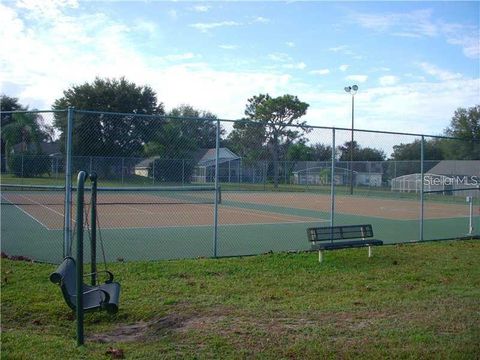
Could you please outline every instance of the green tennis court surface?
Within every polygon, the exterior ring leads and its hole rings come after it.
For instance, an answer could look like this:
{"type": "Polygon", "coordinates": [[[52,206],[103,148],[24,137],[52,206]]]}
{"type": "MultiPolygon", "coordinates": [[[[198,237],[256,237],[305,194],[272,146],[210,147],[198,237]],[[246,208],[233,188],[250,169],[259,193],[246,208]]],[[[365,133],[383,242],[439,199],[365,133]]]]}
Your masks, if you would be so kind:
{"type": "MultiPolygon", "coordinates": [[[[214,206],[205,202],[189,203],[167,202],[151,204],[143,195],[127,198],[123,195],[123,202],[105,201],[99,208],[100,236],[103,240],[108,261],[211,257],[214,253],[214,206]]],[[[217,256],[233,256],[259,254],[268,252],[308,250],[310,246],[306,238],[306,228],[330,223],[330,196],[321,194],[286,192],[241,192],[229,191],[222,194],[223,198],[219,208],[219,221],[217,251],[217,256]]],[[[58,262],[62,260],[63,238],[63,207],[57,203],[49,203],[23,194],[28,199],[33,199],[35,203],[27,201],[15,205],[4,202],[1,207],[2,221],[2,250],[10,255],[21,255],[48,262],[58,262]]],[[[419,218],[420,207],[417,200],[384,199],[342,196],[336,198],[335,224],[350,224],[369,223],[373,225],[375,237],[387,243],[398,243],[419,240],[420,225],[419,218]]],[[[425,203],[424,240],[452,238],[467,236],[469,223],[468,208],[464,203],[432,202],[425,203]]],[[[473,220],[478,230],[479,218],[477,208],[473,220]]],[[[89,233],[85,230],[85,240],[89,240],[89,233]]]]}

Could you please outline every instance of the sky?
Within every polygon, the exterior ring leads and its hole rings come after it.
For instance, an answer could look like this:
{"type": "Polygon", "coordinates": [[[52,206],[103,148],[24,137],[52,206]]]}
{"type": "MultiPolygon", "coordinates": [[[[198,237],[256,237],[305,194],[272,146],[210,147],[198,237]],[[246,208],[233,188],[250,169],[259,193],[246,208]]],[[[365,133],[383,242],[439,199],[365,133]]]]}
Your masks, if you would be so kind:
{"type": "Polygon", "coordinates": [[[358,84],[359,90],[355,97],[355,128],[434,134],[441,134],[448,125],[456,108],[480,105],[480,2],[436,1],[420,2],[408,1],[404,2],[244,1],[187,2],[183,1],[148,1],[0,0],[0,93],[13,97],[31,108],[47,109],[71,86],[93,81],[95,77],[124,78],[137,84],[151,86],[167,110],[183,104],[188,104],[226,119],[242,118],[248,98],[261,93],[277,96],[292,94],[311,105],[304,119],[311,125],[351,127],[351,97],[343,87],[358,84]]]}

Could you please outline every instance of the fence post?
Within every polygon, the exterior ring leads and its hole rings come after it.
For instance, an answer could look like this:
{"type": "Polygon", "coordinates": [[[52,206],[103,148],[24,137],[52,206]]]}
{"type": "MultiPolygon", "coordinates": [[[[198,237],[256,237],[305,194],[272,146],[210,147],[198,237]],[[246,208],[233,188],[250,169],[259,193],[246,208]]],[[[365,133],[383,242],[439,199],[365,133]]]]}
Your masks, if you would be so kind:
{"type": "Polygon", "coordinates": [[[182,187],[185,183],[185,159],[182,159],[182,187]]]}
{"type": "Polygon", "coordinates": [[[420,153],[421,162],[420,166],[421,178],[421,188],[420,203],[421,201],[420,208],[420,241],[424,241],[424,137],[422,134],[421,139],[421,145],[420,149],[421,155],[420,153]]]}
{"type": "Polygon", "coordinates": [[[122,157],[121,160],[121,183],[123,186],[124,182],[124,168],[125,166],[124,161],[124,157],[122,157]]]}
{"type": "Polygon", "coordinates": [[[72,140],[74,117],[74,107],[68,107],[67,116],[66,146],[66,155],[65,178],[65,206],[64,229],[64,242],[63,257],[71,256],[71,241],[72,243],[71,234],[72,236],[71,227],[72,221],[71,217],[72,197],[72,140]]]}
{"type": "Polygon", "coordinates": [[[333,128],[332,131],[332,146],[331,167],[331,205],[330,222],[330,226],[334,226],[334,222],[335,202],[335,150],[335,128],[333,128]]]}
{"type": "Polygon", "coordinates": [[[152,184],[155,184],[155,162],[156,162],[154,157],[152,167],[152,184]]]}
{"type": "MultiPolygon", "coordinates": [[[[84,185],[87,175],[84,171],[80,171],[77,182],[78,186],[77,193],[77,206],[76,219],[78,227],[77,230],[77,241],[76,264],[76,294],[83,294],[84,291],[83,286],[83,234],[84,229],[83,224],[84,219],[83,215],[84,205],[84,185]]],[[[83,296],[76,296],[76,305],[77,339],[77,346],[80,346],[84,344],[84,319],[83,296]]]]}
{"type": "Polygon", "coordinates": [[[97,257],[96,253],[97,243],[97,184],[97,173],[90,173],[91,187],[91,193],[90,210],[91,214],[90,225],[90,238],[91,260],[91,285],[95,286],[97,282],[97,268],[96,261],[97,257]]]}
{"type": "Polygon", "coordinates": [[[220,131],[220,122],[221,121],[217,120],[216,133],[216,145],[215,168],[215,192],[214,215],[214,225],[213,248],[213,253],[215,258],[217,257],[217,253],[218,231],[218,211],[219,189],[219,185],[218,181],[219,177],[219,153],[220,131]]]}
{"type": "Polygon", "coordinates": [[[21,161],[21,171],[22,185],[24,181],[24,155],[22,152],[21,161]]]}
{"type": "MultiPolygon", "coordinates": [[[[264,161],[263,172],[263,178],[264,192],[266,189],[266,183],[267,179],[266,181],[267,175],[267,160],[264,161]]],[[[276,175],[277,174],[274,174],[274,178],[276,175]]],[[[275,166],[274,164],[274,168],[275,170],[275,166]]]]}

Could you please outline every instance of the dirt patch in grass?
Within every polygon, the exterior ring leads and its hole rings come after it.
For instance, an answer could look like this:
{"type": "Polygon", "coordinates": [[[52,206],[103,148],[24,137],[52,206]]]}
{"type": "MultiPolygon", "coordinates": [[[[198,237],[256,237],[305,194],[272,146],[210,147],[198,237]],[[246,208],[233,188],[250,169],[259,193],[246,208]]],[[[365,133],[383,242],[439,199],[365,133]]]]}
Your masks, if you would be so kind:
{"type": "Polygon", "coordinates": [[[301,316],[297,318],[280,316],[269,317],[265,314],[235,314],[233,310],[227,308],[219,307],[214,311],[209,309],[206,313],[192,312],[173,312],[163,317],[131,324],[122,324],[106,333],[88,335],[88,341],[104,343],[123,342],[146,341],[172,334],[180,334],[195,331],[205,334],[215,334],[228,337],[249,336],[252,332],[269,334],[273,337],[280,337],[321,327],[335,326],[337,329],[352,330],[362,329],[371,325],[375,320],[384,319],[391,315],[378,312],[333,313],[313,314],[309,317],[301,316]]]}
{"type": "MultiPolygon", "coordinates": [[[[249,349],[249,351],[262,351],[267,346],[281,346],[286,343],[294,343],[322,338],[331,342],[335,347],[356,348],[359,344],[389,341],[377,339],[379,329],[400,334],[409,329],[416,328],[441,335],[456,330],[468,333],[468,328],[473,326],[462,311],[448,312],[452,318],[457,320],[456,326],[445,324],[446,309],[452,309],[448,300],[430,306],[412,309],[411,307],[379,310],[362,307],[342,312],[316,312],[291,315],[279,313],[250,313],[222,306],[199,310],[184,304],[175,308],[171,313],[165,316],[131,324],[120,324],[109,332],[89,335],[88,341],[106,343],[131,342],[154,342],[164,337],[176,337],[178,342],[185,338],[192,342],[192,333],[196,334],[193,339],[205,339],[215,335],[225,339],[237,349],[249,349]],[[458,330],[458,320],[463,324],[458,330]]],[[[469,304],[462,304],[461,308],[469,307],[469,304]]]]}
{"type": "Polygon", "coordinates": [[[149,322],[140,321],[134,324],[126,324],[120,325],[111,331],[107,333],[97,334],[91,334],[86,337],[88,341],[103,343],[124,342],[132,342],[141,340],[144,337],[150,326],[149,322]]]}
{"type": "Polygon", "coordinates": [[[123,324],[116,326],[113,330],[106,333],[88,335],[88,341],[104,343],[123,342],[146,341],[167,335],[173,332],[183,333],[192,330],[197,330],[202,332],[207,329],[216,328],[216,324],[226,319],[226,313],[231,311],[225,310],[221,310],[214,314],[184,313],[186,312],[174,312],[160,318],[156,318],[149,321],[140,321],[133,324],[123,324]]]}

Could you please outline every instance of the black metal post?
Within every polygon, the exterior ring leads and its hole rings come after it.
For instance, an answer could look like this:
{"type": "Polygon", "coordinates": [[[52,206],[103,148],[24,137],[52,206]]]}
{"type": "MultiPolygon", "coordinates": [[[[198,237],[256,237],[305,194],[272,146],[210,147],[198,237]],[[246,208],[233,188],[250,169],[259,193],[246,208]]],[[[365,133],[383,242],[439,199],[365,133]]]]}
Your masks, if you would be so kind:
{"type": "Polygon", "coordinates": [[[91,211],[91,285],[95,286],[97,282],[97,277],[96,254],[96,247],[97,221],[96,223],[97,217],[97,174],[95,173],[90,174],[91,186],[91,205],[90,203],[91,211]]]}
{"type": "Polygon", "coordinates": [[[76,282],[76,292],[77,296],[76,303],[77,338],[77,346],[80,346],[84,344],[84,321],[83,298],[83,225],[84,219],[83,215],[84,205],[84,190],[85,180],[88,174],[84,171],[80,171],[77,180],[77,211],[76,215],[77,229],[77,242],[76,271],[77,275],[76,282]]]}

